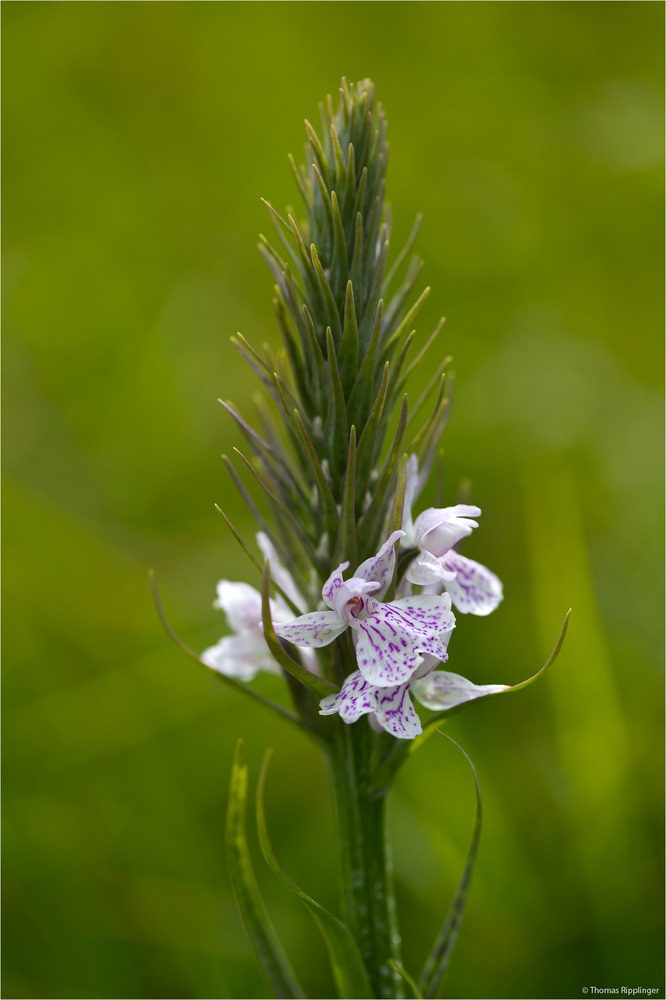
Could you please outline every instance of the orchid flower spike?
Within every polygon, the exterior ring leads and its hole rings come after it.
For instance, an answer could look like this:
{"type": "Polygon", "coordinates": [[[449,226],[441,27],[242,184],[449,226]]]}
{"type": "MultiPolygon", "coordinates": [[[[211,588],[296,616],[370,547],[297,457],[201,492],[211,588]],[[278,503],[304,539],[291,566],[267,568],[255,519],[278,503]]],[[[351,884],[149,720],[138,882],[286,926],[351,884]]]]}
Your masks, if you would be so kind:
{"type": "Polygon", "coordinates": [[[453,604],[460,612],[484,616],[490,614],[501,602],[503,595],[502,583],[496,575],[482,565],[457,553],[454,547],[460,540],[469,535],[478,524],[473,518],[480,516],[481,510],[477,506],[461,504],[445,508],[428,508],[413,521],[411,507],[418,483],[418,467],[412,455],[409,462],[405,498],[405,542],[421,550],[409,565],[406,576],[408,582],[430,588],[445,589],[450,595],[453,604]]]}
{"type": "Polygon", "coordinates": [[[359,671],[365,681],[378,688],[392,688],[409,680],[422,662],[422,654],[433,656],[438,661],[446,661],[448,640],[455,623],[448,595],[422,595],[404,598],[387,603],[381,601],[393,577],[395,566],[395,542],[405,533],[395,530],[376,554],[357,568],[353,577],[345,581],[342,573],[350,564],[343,563],[335,569],[323,587],[322,597],[329,610],[306,614],[288,623],[276,625],[275,630],[279,636],[297,645],[318,647],[327,645],[349,628],[353,630],[359,671]]]}
{"type": "Polygon", "coordinates": [[[378,687],[368,683],[359,670],[347,677],[340,691],[321,700],[320,715],[339,714],[343,721],[350,724],[358,720],[362,715],[369,714],[371,722],[399,739],[413,739],[423,732],[422,724],[409,696],[414,695],[427,708],[437,711],[447,710],[468,701],[509,690],[507,685],[476,685],[458,674],[435,670],[437,662],[433,657],[426,656],[406,683],[390,687],[378,687]]]}
{"type": "MultiPolygon", "coordinates": [[[[207,666],[223,674],[245,681],[250,681],[262,670],[276,674],[280,674],[280,669],[270,653],[265,640],[262,625],[262,596],[255,588],[245,583],[222,580],[217,583],[217,597],[213,605],[224,611],[233,635],[223,637],[217,644],[203,651],[200,658],[207,666]]],[[[297,608],[302,609],[306,605],[290,574],[281,564],[275,549],[268,536],[261,532],[255,537],[263,555],[269,560],[272,577],[297,608]]],[[[287,604],[278,596],[270,601],[271,616],[274,622],[289,621],[293,616],[287,604]]]]}

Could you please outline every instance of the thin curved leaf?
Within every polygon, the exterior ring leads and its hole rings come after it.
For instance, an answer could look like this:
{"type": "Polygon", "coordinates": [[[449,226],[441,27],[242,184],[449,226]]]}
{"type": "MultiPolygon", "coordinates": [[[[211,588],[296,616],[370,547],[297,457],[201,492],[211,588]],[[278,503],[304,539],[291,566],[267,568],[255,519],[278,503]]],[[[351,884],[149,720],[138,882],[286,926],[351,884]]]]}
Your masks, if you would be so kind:
{"type": "Polygon", "coordinates": [[[246,839],[247,786],[248,782],[246,755],[243,742],[239,740],[237,744],[232,768],[226,822],[226,845],[227,863],[234,892],[246,927],[256,953],[276,998],[303,998],[305,995],[278,938],[267,914],[257,886],[246,839]]]}
{"type": "Polygon", "coordinates": [[[482,801],[479,781],[473,762],[463,748],[446,733],[436,730],[454,745],[465,758],[473,774],[476,793],[476,810],[475,821],[465,866],[446,920],[426,961],[419,983],[423,997],[429,1000],[436,997],[442,984],[463,917],[479,845],[482,825],[482,801]]]}
{"type": "Polygon", "coordinates": [[[369,998],[373,996],[365,967],[356,942],[347,926],[302,890],[287,876],[278,863],[269,838],[266,819],[266,788],[271,750],[266,750],[257,789],[256,808],[259,841],[263,855],[268,865],[284,884],[310,911],[321,933],[327,948],[333,974],[339,996],[343,998],[369,998]]]}
{"type": "Polygon", "coordinates": [[[412,993],[413,1000],[423,1000],[422,994],[418,986],[415,981],[399,962],[391,958],[389,960],[389,965],[399,974],[409,987],[412,993]]]}
{"type": "Polygon", "coordinates": [[[160,620],[165,630],[174,643],[187,655],[213,674],[229,687],[233,688],[238,692],[249,696],[266,708],[303,730],[308,730],[298,717],[282,706],[265,697],[248,685],[209,667],[177,634],[166,617],[160,598],[154,571],[150,569],[149,574],[154,602],[160,620]]]}

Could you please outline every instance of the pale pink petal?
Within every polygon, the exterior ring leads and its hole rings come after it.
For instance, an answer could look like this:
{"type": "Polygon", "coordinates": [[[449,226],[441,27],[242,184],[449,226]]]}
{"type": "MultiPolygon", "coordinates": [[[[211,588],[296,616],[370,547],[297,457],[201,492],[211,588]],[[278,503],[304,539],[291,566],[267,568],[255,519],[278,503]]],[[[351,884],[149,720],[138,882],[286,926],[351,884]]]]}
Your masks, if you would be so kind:
{"type": "Polygon", "coordinates": [[[262,602],[261,595],[255,588],[245,583],[222,580],[217,583],[217,600],[213,603],[225,612],[230,626],[235,632],[241,632],[257,628],[262,616],[262,602]]]}
{"type": "Polygon", "coordinates": [[[405,534],[401,529],[393,532],[376,555],[364,561],[356,570],[355,577],[378,582],[380,586],[376,594],[379,599],[384,595],[392,579],[395,567],[395,542],[405,534]]]}
{"type": "Polygon", "coordinates": [[[341,564],[333,571],[324,585],[322,591],[322,597],[329,608],[336,610],[336,596],[338,591],[343,584],[343,571],[349,567],[348,561],[341,564]]]}
{"type": "Polygon", "coordinates": [[[441,561],[445,570],[455,574],[453,578],[444,584],[456,608],[462,613],[470,613],[482,616],[490,614],[499,604],[503,597],[503,588],[500,579],[484,566],[452,551],[443,556],[441,561]]]}
{"type": "Polygon", "coordinates": [[[481,514],[481,509],[475,506],[459,504],[448,508],[430,508],[422,512],[415,521],[415,544],[421,548],[431,552],[436,556],[441,556],[465,536],[470,535],[474,527],[478,527],[478,523],[470,518],[481,514]]]}
{"type": "Polygon", "coordinates": [[[345,723],[353,723],[363,715],[376,710],[377,690],[364,679],[360,672],[356,671],[347,677],[340,691],[337,694],[323,698],[320,703],[320,715],[330,715],[338,712],[345,723]]]}
{"type": "Polygon", "coordinates": [[[262,635],[258,632],[224,637],[219,643],[205,650],[200,658],[206,665],[222,674],[249,682],[261,670],[279,674],[279,668],[270,655],[262,635]]]}
{"type": "Polygon", "coordinates": [[[444,582],[454,578],[455,574],[444,569],[439,558],[427,551],[420,551],[410,564],[406,574],[406,579],[411,583],[423,586],[440,585],[440,589],[444,582]]]}
{"type": "Polygon", "coordinates": [[[401,739],[413,739],[423,732],[421,722],[412,704],[409,694],[409,682],[405,684],[390,688],[378,689],[376,700],[377,704],[376,713],[377,722],[390,734],[401,739]]]}
{"type": "Polygon", "coordinates": [[[509,689],[507,685],[476,685],[467,679],[459,675],[443,671],[434,671],[427,676],[412,683],[411,689],[416,698],[426,707],[435,711],[439,711],[449,709],[462,703],[505,691],[509,689]]]}
{"type": "Polygon", "coordinates": [[[274,623],[274,629],[277,635],[296,645],[314,647],[321,647],[329,644],[347,628],[347,623],[341,619],[336,611],[322,611],[306,614],[288,623],[274,623]]]}

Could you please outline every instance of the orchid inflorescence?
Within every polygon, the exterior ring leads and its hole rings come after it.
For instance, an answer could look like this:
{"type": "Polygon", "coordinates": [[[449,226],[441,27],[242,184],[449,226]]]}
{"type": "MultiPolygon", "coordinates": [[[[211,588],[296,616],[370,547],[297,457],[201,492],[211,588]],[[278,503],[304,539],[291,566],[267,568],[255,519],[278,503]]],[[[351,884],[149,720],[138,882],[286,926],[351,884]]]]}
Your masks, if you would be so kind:
{"type": "MultiPolygon", "coordinates": [[[[227,518],[231,530],[262,575],[261,591],[244,582],[219,581],[215,605],[225,613],[231,632],[198,658],[226,681],[300,727],[325,750],[333,776],[341,870],[342,921],[328,913],[283,874],[268,842],[261,793],[257,804],[261,847],[268,863],[315,916],[326,941],[340,996],[400,997],[410,977],[401,969],[390,863],[386,840],[384,802],[394,776],[417,737],[425,738],[445,717],[479,699],[524,687],[535,677],[516,685],[478,684],[444,668],[457,613],[486,617],[502,602],[502,585],[496,574],[456,550],[478,525],[477,505],[430,506],[414,515],[415,506],[440,455],[440,442],[450,411],[449,358],[437,353],[431,378],[412,407],[404,390],[411,376],[435,350],[444,320],[413,359],[414,320],[430,289],[414,293],[423,263],[410,254],[420,220],[404,248],[389,267],[390,213],[384,199],[387,158],[386,119],[368,79],[354,86],[343,80],[337,112],[330,98],[320,106],[321,136],[307,121],[306,166],[289,161],[304,205],[304,218],[268,207],[279,241],[277,250],[263,235],[259,246],[275,278],[275,311],[282,339],[281,351],[255,350],[240,333],[233,341],[262,384],[255,426],[230,402],[222,402],[249,444],[250,456],[235,450],[244,470],[265,495],[263,512],[230,459],[224,462],[259,526],[256,541],[263,563],[227,518]],[[258,693],[250,683],[261,670],[285,677],[294,712],[258,693]],[[412,696],[431,713],[425,722],[416,714],[412,696]]],[[[232,881],[254,946],[277,996],[304,995],[260,905],[245,842],[246,765],[239,747],[232,775],[227,843],[232,881]]],[[[431,953],[414,995],[434,996],[439,988],[463,909],[480,828],[479,810],[469,860],[448,920],[431,953]]]]}

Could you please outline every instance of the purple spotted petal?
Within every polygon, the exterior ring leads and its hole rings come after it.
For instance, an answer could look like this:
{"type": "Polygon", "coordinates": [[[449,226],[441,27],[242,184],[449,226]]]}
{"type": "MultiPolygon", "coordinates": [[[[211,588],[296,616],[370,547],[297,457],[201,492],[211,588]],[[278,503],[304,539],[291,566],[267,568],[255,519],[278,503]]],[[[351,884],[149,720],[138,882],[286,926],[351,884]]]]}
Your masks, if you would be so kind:
{"type": "Polygon", "coordinates": [[[464,537],[472,533],[473,528],[478,527],[478,523],[470,518],[481,515],[481,509],[475,506],[459,504],[449,508],[430,508],[422,512],[416,519],[414,528],[415,544],[439,557],[445,553],[464,537]]]}
{"type": "Polygon", "coordinates": [[[384,617],[374,615],[358,622],[357,631],[356,657],[359,669],[365,678],[371,683],[380,687],[389,687],[408,681],[421,659],[415,648],[412,635],[402,631],[384,617]]]}
{"type": "Polygon", "coordinates": [[[470,613],[482,616],[490,614],[501,602],[503,595],[503,588],[500,579],[484,566],[451,550],[441,560],[444,569],[455,574],[454,578],[444,584],[456,608],[462,613],[470,613]]]}
{"type": "Polygon", "coordinates": [[[410,683],[390,688],[377,689],[376,703],[377,701],[376,716],[377,722],[390,734],[401,739],[413,739],[423,732],[421,722],[412,704],[409,693],[410,683]]]}
{"type": "Polygon", "coordinates": [[[449,709],[462,703],[505,691],[509,689],[507,685],[476,685],[467,679],[459,675],[443,671],[435,671],[416,681],[411,686],[412,693],[423,705],[431,710],[438,711],[449,709]]]}
{"type": "Polygon", "coordinates": [[[338,712],[345,723],[353,723],[363,715],[375,711],[377,699],[377,689],[368,683],[358,670],[347,677],[340,691],[337,694],[323,698],[320,703],[320,715],[330,715],[338,712]]]}
{"type": "Polygon", "coordinates": [[[423,586],[428,586],[439,583],[440,589],[444,582],[455,577],[455,572],[451,572],[444,569],[440,560],[430,552],[422,551],[412,560],[408,568],[406,577],[409,582],[423,586]]]}
{"type": "Polygon", "coordinates": [[[448,594],[435,595],[429,594],[421,594],[401,598],[386,606],[401,614],[410,622],[410,626],[419,633],[430,634],[450,633],[455,625],[455,617],[451,610],[451,600],[448,594]]]}
{"type": "Polygon", "coordinates": [[[384,604],[366,597],[367,617],[357,619],[352,623],[357,635],[356,655],[359,669],[369,682],[383,688],[401,684],[409,679],[422,661],[421,652],[434,656],[439,661],[446,661],[448,639],[455,622],[447,595],[429,595],[402,599],[390,604],[384,604]]]}
{"type": "Polygon", "coordinates": [[[335,611],[322,611],[307,614],[295,619],[289,623],[274,623],[274,628],[277,635],[296,645],[304,646],[317,647],[328,645],[347,628],[346,624],[335,611]]]}
{"type": "Polygon", "coordinates": [[[405,534],[403,531],[399,530],[392,533],[376,555],[364,561],[356,570],[355,577],[378,582],[380,586],[375,596],[380,599],[386,591],[392,579],[395,567],[395,542],[405,534]]]}
{"type": "Polygon", "coordinates": [[[338,591],[343,584],[343,571],[349,567],[348,561],[341,564],[333,571],[324,585],[322,591],[322,597],[329,608],[336,609],[336,595],[338,591]]]}

